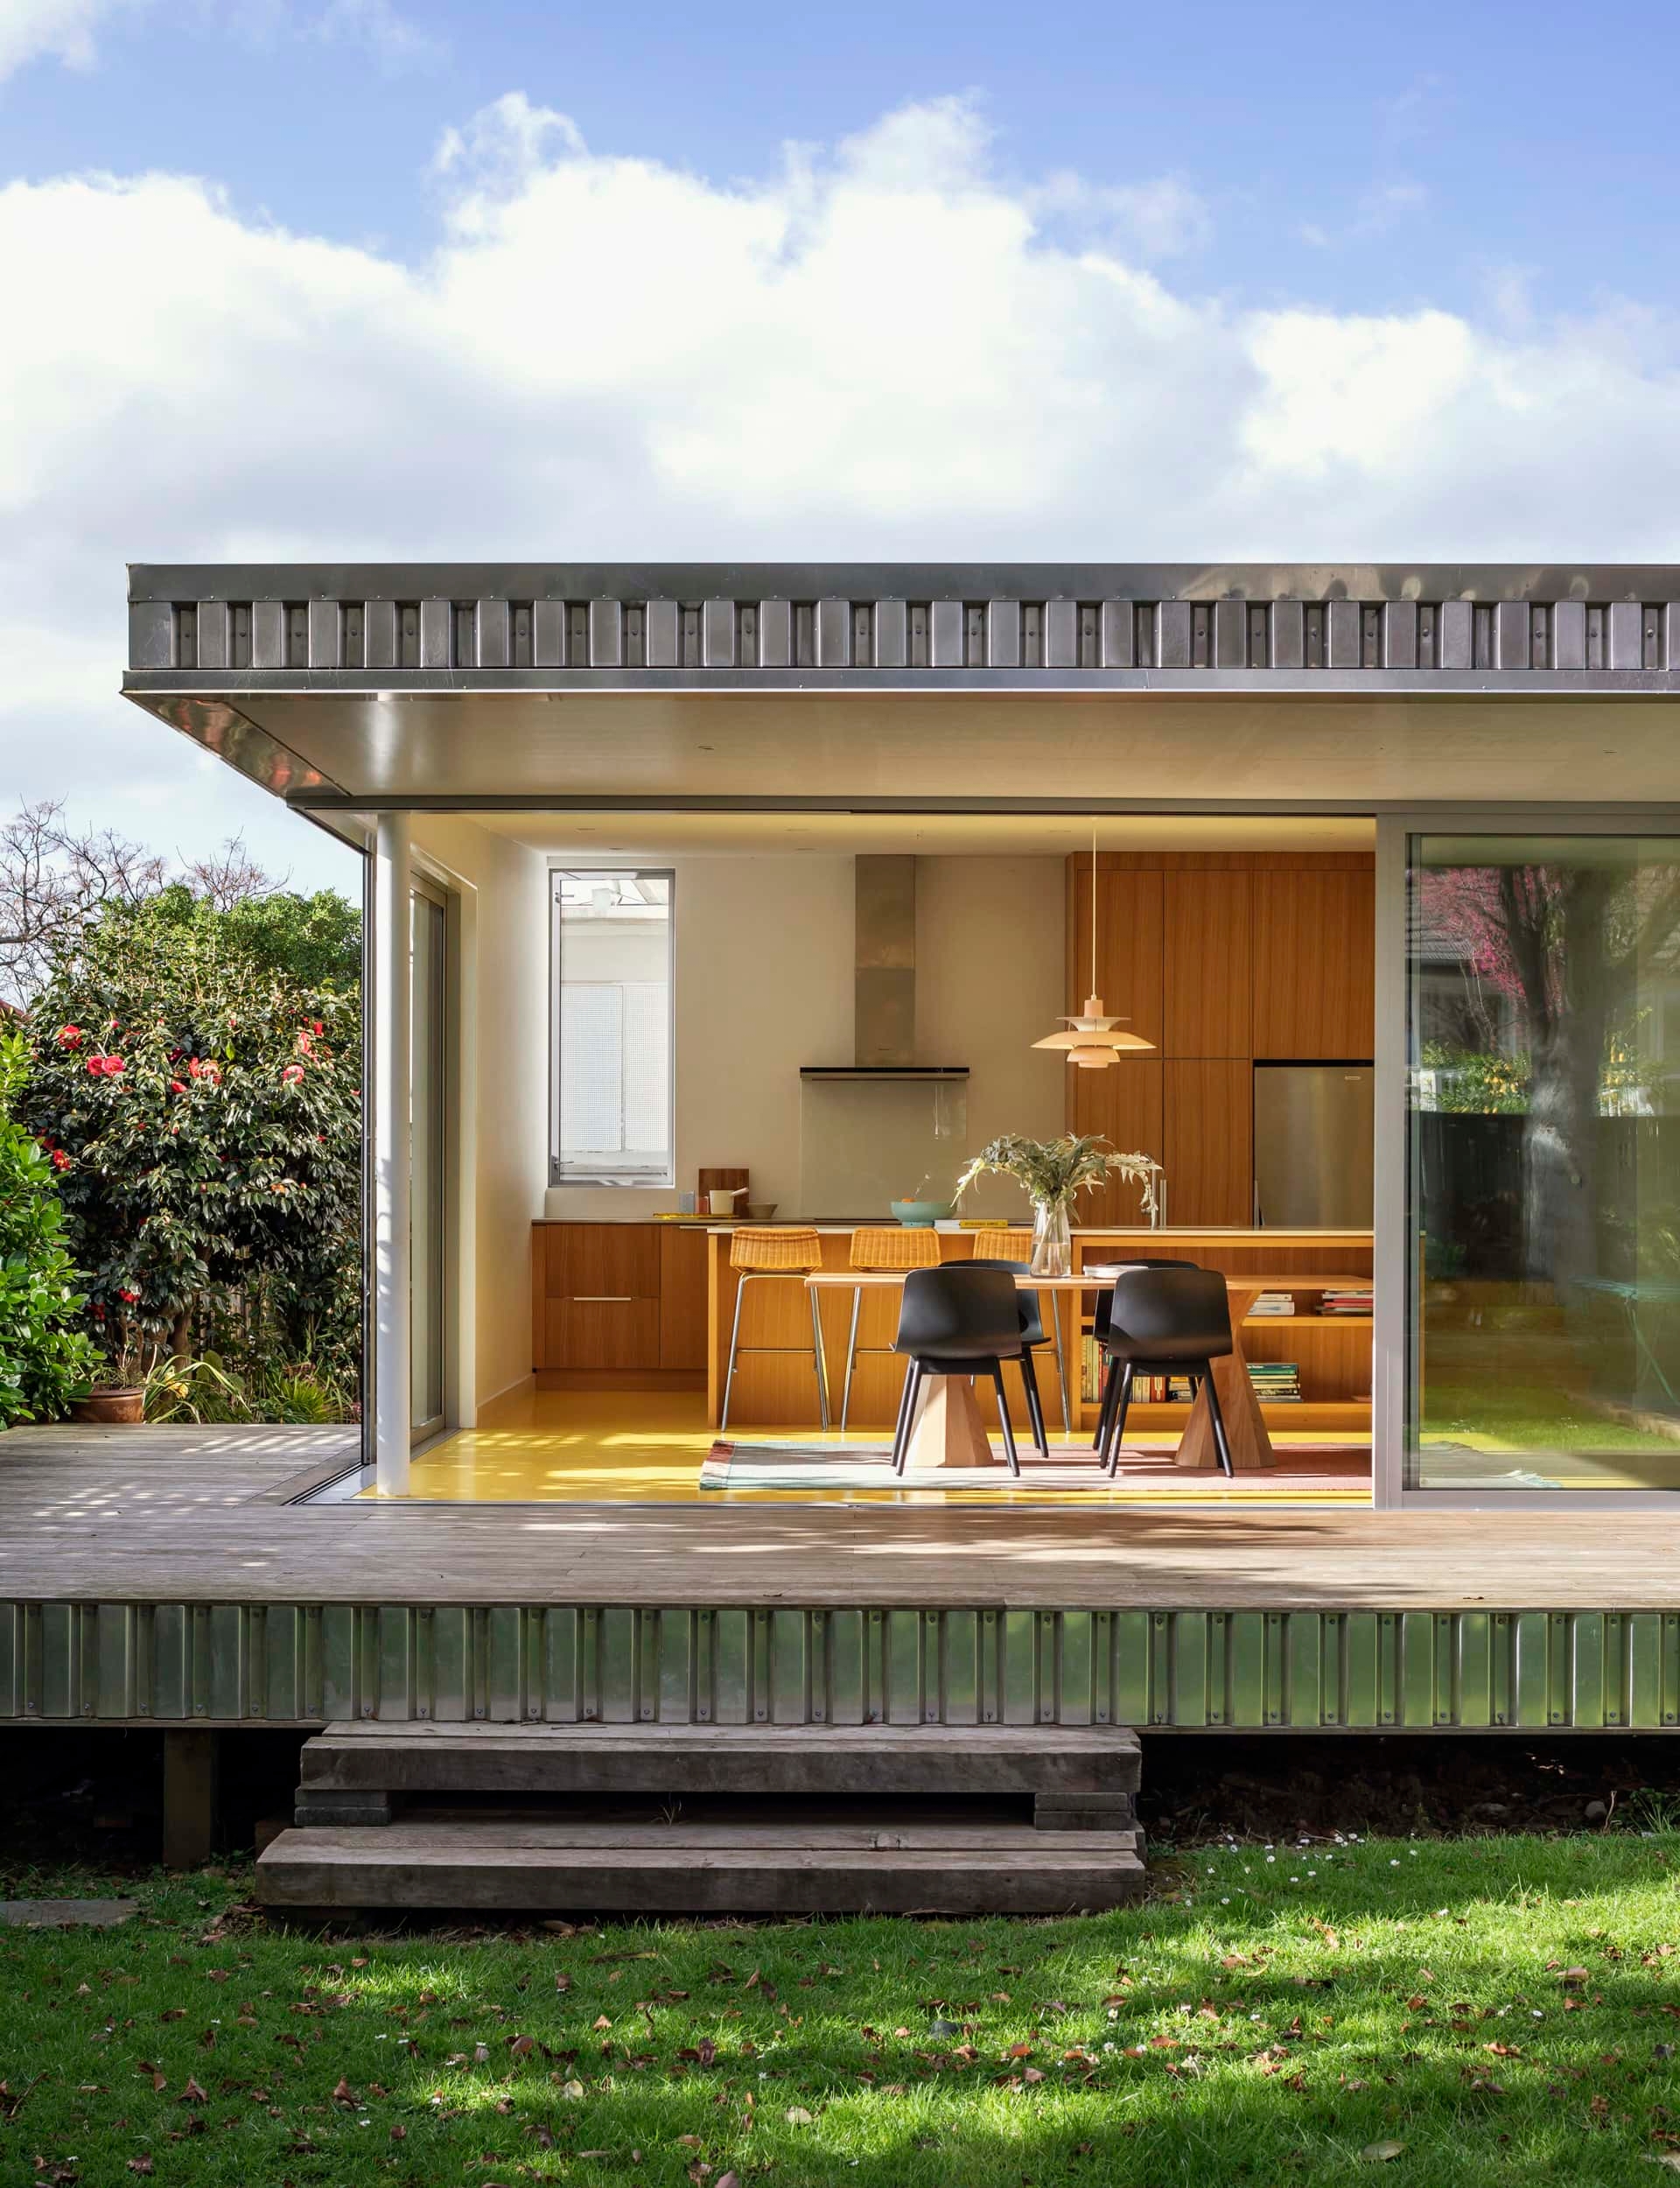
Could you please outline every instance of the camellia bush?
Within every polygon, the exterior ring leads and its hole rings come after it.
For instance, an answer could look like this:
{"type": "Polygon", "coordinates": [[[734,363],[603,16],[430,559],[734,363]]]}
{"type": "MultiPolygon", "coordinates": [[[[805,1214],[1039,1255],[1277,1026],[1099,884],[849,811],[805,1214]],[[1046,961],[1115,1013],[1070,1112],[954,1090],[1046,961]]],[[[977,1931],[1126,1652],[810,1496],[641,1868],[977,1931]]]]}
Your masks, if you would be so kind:
{"type": "Polygon", "coordinates": [[[80,1323],[85,1299],[65,1241],[66,1223],[56,1185],[58,1166],[13,1114],[29,1071],[29,1046],[21,1033],[0,1034],[0,1427],[60,1415],[75,1395],[89,1387],[99,1357],[80,1323]]]}
{"type": "Polygon", "coordinates": [[[136,1381],[171,1359],[245,1354],[244,1379],[312,1363],[353,1401],[360,1314],[360,1002],[355,990],[300,980],[270,952],[252,950],[237,917],[174,888],[137,907],[108,909],[88,928],[31,1008],[35,1062],[24,1092],[24,1117],[57,1174],[72,1250],[84,1272],[88,1317],[108,1361],[107,1379],[136,1381]]]}

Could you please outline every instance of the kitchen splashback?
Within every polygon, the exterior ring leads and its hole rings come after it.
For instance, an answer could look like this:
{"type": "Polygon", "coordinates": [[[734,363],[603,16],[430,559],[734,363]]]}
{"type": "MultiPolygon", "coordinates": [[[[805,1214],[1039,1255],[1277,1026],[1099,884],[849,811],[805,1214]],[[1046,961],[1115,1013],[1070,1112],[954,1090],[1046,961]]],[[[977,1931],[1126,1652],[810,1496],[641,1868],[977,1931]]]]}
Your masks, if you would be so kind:
{"type": "Polygon", "coordinates": [[[801,1176],[799,1212],[807,1218],[879,1216],[888,1221],[893,1199],[949,1200],[968,1154],[968,1086],[962,1077],[906,1078],[856,1071],[832,1077],[808,1073],[801,1081],[801,1176]]]}

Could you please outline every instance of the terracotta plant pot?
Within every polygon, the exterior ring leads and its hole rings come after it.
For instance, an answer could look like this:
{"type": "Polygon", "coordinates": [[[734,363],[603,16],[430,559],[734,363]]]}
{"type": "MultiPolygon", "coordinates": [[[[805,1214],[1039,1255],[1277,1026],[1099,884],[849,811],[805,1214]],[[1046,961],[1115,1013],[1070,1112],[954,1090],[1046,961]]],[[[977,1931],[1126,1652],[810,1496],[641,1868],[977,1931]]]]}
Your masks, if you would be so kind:
{"type": "Polygon", "coordinates": [[[80,1421],[106,1424],[132,1424],[143,1421],[144,1393],[141,1387],[116,1387],[95,1390],[72,1406],[72,1417],[80,1421]]]}

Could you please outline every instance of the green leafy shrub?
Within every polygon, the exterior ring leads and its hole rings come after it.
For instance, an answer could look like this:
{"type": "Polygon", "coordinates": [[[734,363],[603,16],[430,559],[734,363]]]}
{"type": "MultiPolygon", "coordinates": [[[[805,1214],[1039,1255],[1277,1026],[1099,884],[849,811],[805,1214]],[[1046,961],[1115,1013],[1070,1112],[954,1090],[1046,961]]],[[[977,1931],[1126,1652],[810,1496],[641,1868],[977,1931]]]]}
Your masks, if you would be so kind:
{"type": "Polygon", "coordinates": [[[65,1241],[66,1220],[54,1182],[60,1165],[13,1114],[29,1073],[29,1049],[21,1033],[0,1034],[0,1427],[60,1415],[74,1397],[88,1387],[97,1364],[97,1352],[78,1325],[85,1298],[65,1241]]]}
{"type": "Polygon", "coordinates": [[[246,1369],[270,1355],[294,1361],[321,1347],[353,1388],[360,1318],[360,1003],[355,991],[305,983],[287,968],[274,932],[261,950],[250,946],[244,920],[172,888],[136,908],[108,908],[60,964],[32,1008],[35,1055],[24,1115],[57,1166],[70,1244],[86,1273],[88,1316],[106,1354],[139,1376],[160,1364],[218,1353],[246,1369]]]}

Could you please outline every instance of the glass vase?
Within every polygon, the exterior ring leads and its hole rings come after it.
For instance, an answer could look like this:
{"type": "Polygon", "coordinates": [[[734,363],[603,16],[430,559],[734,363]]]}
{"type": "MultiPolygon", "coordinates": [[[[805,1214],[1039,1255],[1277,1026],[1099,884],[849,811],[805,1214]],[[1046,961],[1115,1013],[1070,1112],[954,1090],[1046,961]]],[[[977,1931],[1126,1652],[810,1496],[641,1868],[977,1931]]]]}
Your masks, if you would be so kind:
{"type": "Polygon", "coordinates": [[[1072,1273],[1071,1228],[1068,1204],[1063,1201],[1035,1203],[1031,1273],[1036,1276],[1060,1277],[1072,1273]]]}

